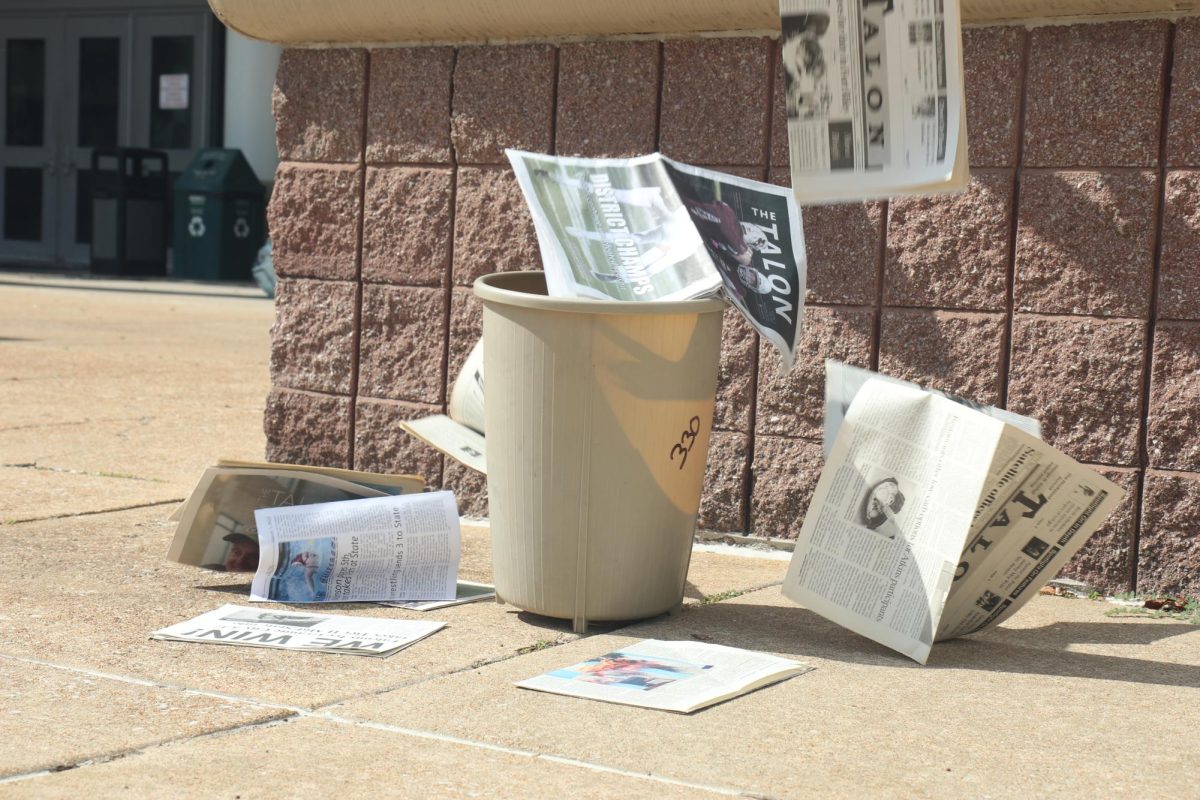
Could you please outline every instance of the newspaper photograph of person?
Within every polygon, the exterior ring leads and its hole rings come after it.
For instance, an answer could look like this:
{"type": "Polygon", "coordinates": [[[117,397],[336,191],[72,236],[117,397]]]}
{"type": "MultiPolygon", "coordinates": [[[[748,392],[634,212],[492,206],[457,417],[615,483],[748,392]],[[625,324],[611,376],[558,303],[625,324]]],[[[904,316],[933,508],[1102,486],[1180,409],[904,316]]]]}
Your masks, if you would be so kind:
{"type": "Polygon", "coordinates": [[[713,181],[709,176],[685,171],[682,165],[665,161],[679,196],[720,274],[727,298],[784,355],[785,367],[789,368],[803,310],[803,293],[806,280],[802,232],[798,213],[793,213],[788,197],[759,190],[750,182],[738,183],[713,181]]]}
{"type": "Polygon", "coordinates": [[[838,62],[831,65],[827,59],[835,61],[842,55],[835,49],[826,47],[824,40],[830,29],[831,15],[823,10],[781,17],[781,53],[785,86],[785,107],[789,119],[827,119],[835,108],[840,109],[844,107],[840,82],[831,79],[844,73],[838,62]]]}

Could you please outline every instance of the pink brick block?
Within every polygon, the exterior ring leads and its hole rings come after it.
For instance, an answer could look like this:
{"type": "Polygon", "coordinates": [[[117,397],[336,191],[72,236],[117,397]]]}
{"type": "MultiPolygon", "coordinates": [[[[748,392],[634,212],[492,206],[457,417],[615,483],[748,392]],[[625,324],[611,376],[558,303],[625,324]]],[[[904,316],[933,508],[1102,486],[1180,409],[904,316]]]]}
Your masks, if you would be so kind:
{"type": "Polygon", "coordinates": [[[610,41],[562,45],[559,52],[559,75],[557,105],[556,150],[559,154],[595,157],[623,157],[653,152],[656,148],[655,136],[657,127],[660,43],[651,41],[610,41]]]}
{"type": "Polygon", "coordinates": [[[724,313],[719,373],[714,418],[714,427],[719,430],[744,433],[749,433],[751,414],[755,398],[755,383],[757,372],[758,335],[746,320],[733,308],[729,306],[724,313]]]}
{"type": "Polygon", "coordinates": [[[1151,171],[1133,171],[1114,173],[1025,171],[1022,178],[1017,241],[1014,303],[1018,310],[1057,314],[1145,317],[1149,314],[1157,220],[1158,177],[1151,171]]]}
{"type": "Polygon", "coordinates": [[[1155,328],[1151,386],[1149,402],[1147,447],[1151,466],[1161,469],[1200,471],[1200,323],[1160,322],[1155,328]]]}
{"type": "Polygon", "coordinates": [[[1012,208],[1013,174],[1011,170],[975,171],[964,193],[923,197],[896,198],[889,203],[887,255],[885,266],[884,302],[890,305],[923,306],[984,310],[1005,310],[1012,208]]]}
{"type": "Polygon", "coordinates": [[[1151,470],[1146,473],[1143,493],[1141,531],[1138,544],[1137,589],[1142,592],[1169,594],[1179,593],[1200,594],[1200,480],[1200,474],[1192,472],[1160,472],[1151,470]]]}
{"type": "Polygon", "coordinates": [[[970,165],[984,167],[1007,167],[1016,165],[1019,110],[1023,77],[1023,63],[1027,32],[1021,27],[966,28],[963,32],[963,42],[969,154],[970,165]]]}
{"type": "Polygon", "coordinates": [[[264,414],[264,429],[267,441],[265,457],[270,462],[344,468],[350,467],[351,425],[351,398],[273,388],[268,396],[264,414]]]}
{"type": "Polygon", "coordinates": [[[709,531],[743,533],[748,530],[747,521],[744,517],[744,500],[747,488],[747,471],[749,455],[749,436],[745,434],[715,431],[711,437],[697,528],[709,531]]]}
{"type": "Polygon", "coordinates": [[[361,170],[353,166],[317,165],[283,163],[277,168],[275,184],[268,209],[268,220],[275,270],[280,277],[304,277],[355,281],[358,274],[358,244],[361,219],[361,170]]]}
{"type": "Polygon", "coordinates": [[[1169,22],[1165,20],[1140,20],[1095,24],[1041,27],[1030,31],[1031,45],[1027,87],[1024,164],[1033,167],[1073,167],[1158,166],[1165,52],[1169,22]]]}
{"type": "Polygon", "coordinates": [[[1168,123],[1167,162],[1169,166],[1181,166],[1200,167],[1200,18],[1182,18],[1176,22],[1168,123]]]}
{"type": "Polygon", "coordinates": [[[373,167],[368,169],[365,198],[362,276],[364,280],[409,285],[441,286],[448,282],[451,265],[452,211],[451,204],[453,177],[451,170],[438,168],[373,167]]]}
{"type": "Polygon", "coordinates": [[[1200,171],[1176,171],[1167,173],[1164,210],[1162,247],[1158,296],[1158,317],[1163,318],[1200,320],[1200,171]]]}
{"type": "Polygon", "coordinates": [[[387,474],[415,474],[424,477],[428,488],[441,487],[443,455],[401,428],[399,423],[441,413],[441,408],[436,406],[371,399],[360,397],[356,403],[355,448],[354,457],[356,469],[387,474]]]}
{"type": "Polygon", "coordinates": [[[764,96],[764,87],[768,85],[774,44],[768,38],[709,38],[670,40],[663,44],[664,61],[660,129],[660,147],[667,155],[691,163],[736,165],[756,164],[765,166],[770,98],[764,96]]]}
{"type": "Polygon", "coordinates": [[[541,269],[541,260],[531,216],[516,179],[510,168],[481,168],[463,167],[458,170],[455,221],[453,279],[457,285],[469,286],[481,275],[504,271],[541,269]]]}
{"type": "Polygon", "coordinates": [[[1146,323],[1140,321],[1078,317],[1046,317],[1018,314],[1014,322],[1009,387],[1009,409],[1041,420],[1045,440],[1077,460],[1121,466],[1138,466],[1138,445],[1141,422],[1146,323]]]}
{"type": "Polygon", "coordinates": [[[360,338],[359,394],[375,398],[399,400],[439,406],[444,403],[445,383],[444,370],[446,323],[447,315],[445,291],[438,289],[367,284],[363,288],[362,328],[360,338]]]}
{"type": "Polygon", "coordinates": [[[370,54],[366,155],[368,163],[396,162],[449,164],[452,160],[450,133],[450,98],[454,49],[449,47],[407,47],[373,50],[370,54]]]}
{"type": "Polygon", "coordinates": [[[447,376],[447,393],[451,390],[456,379],[469,353],[482,336],[482,304],[471,289],[455,287],[452,292],[450,302],[449,335],[449,352],[447,376]]]}
{"type": "Polygon", "coordinates": [[[351,395],[354,358],[354,336],[357,316],[358,286],[350,282],[319,281],[300,279],[281,279],[278,283],[275,305],[276,317],[272,332],[272,347],[270,365],[272,383],[276,386],[332,394],[351,395]]]}
{"type": "Polygon", "coordinates": [[[509,147],[537,152],[550,152],[553,144],[552,133],[555,69],[555,49],[547,45],[510,45],[506,46],[469,46],[460,48],[454,70],[452,110],[452,139],[458,162],[470,164],[508,164],[503,150],[509,147]]]}
{"type": "Polygon", "coordinates": [[[991,405],[1001,403],[1001,373],[1006,331],[1005,315],[997,313],[946,312],[921,309],[885,309],[881,323],[879,365],[884,373],[991,405]]]}
{"type": "Polygon", "coordinates": [[[362,155],[367,51],[356,49],[288,49],[282,54],[277,71],[272,103],[276,124],[276,138],[279,157],[285,161],[357,162],[362,155]]]}
{"type": "Polygon", "coordinates": [[[818,442],[761,435],[756,437],[753,461],[754,486],[751,501],[751,530],[754,535],[773,538],[795,539],[800,531],[823,465],[822,445],[818,442]]]}

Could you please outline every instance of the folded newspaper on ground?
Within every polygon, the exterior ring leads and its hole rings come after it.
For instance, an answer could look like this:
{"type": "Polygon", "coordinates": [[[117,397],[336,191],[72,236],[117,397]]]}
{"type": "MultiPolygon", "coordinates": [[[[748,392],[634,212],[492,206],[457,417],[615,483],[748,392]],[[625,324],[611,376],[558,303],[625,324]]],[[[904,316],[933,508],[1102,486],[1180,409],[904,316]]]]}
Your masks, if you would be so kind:
{"type": "Polygon", "coordinates": [[[968,178],[960,9],[957,0],[780,0],[782,39],[781,46],[792,182],[797,202],[806,205],[962,189],[968,178]]]}
{"type": "Polygon", "coordinates": [[[1110,514],[1124,496],[1123,490],[1097,473],[1011,425],[933,393],[872,378],[856,393],[822,473],[799,535],[783,587],[784,595],[833,621],[925,664],[933,642],[983,630],[1010,617],[1048,582],[1110,514]]]}
{"type": "Polygon", "coordinates": [[[172,516],[178,524],[167,554],[169,560],[216,570],[254,572],[258,565],[259,545],[254,513],[259,508],[297,505],[380,496],[420,493],[424,488],[424,479],[414,475],[387,475],[339,469],[254,462],[220,461],[217,466],[206,469],[189,497],[172,516]]]}
{"type": "Polygon", "coordinates": [[[699,642],[644,640],[633,646],[516,683],[517,687],[602,701],[684,713],[688,713],[812,670],[807,664],[752,651],[699,642]]]}
{"type": "Polygon", "coordinates": [[[250,600],[305,603],[367,601],[454,600],[461,549],[459,521],[453,492],[443,491],[413,495],[352,500],[311,505],[261,509],[256,512],[261,553],[251,590],[250,600]]]}
{"type": "Polygon", "coordinates": [[[781,354],[786,368],[790,369],[802,317],[806,266],[801,216],[789,189],[678,163],[657,153],[628,159],[592,159],[560,157],[506,150],[532,214],[544,264],[548,293],[553,296],[635,301],[680,300],[712,295],[720,291],[781,354]]]}
{"type": "Polygon", "coordinates": [[[1038,420],[940,391],[897,378],[850,365],[831,359],[825,359],[825,408],[823,446],[826,459],[830,453],[844,417],[858,391],[872,378],[895,384],[924,390],[962,404],[1017,428],[1037,438],[1041,439],[1041,426],[1038,420]]]}
{"type": "Polygon", "coordinates": [[[265,610],[235,605],[225,605],[191,620],[153,632],[149,638],[160,640],[258,647],[385,658],[445,627],[444,622],[386,619],[265,610]]]}
{"type": "Polygon", "coordinates": [[[474,346],[463,365],[452,389],[447,415],[434,415],[401,423],[402,429],[467,467],[486,475],[486,456],[484,432],[483,345],[481,340],[474,346]]]}
{"type": "Polygon", "coordinates": [[[491,585],[466,581],[458,581],[455,598],[451,600],[394,602],[386,601],[379,603],[382,605],[419,611],[429,611],[457,605],[470,603],[495,597],[495,587],[491,585]]]}

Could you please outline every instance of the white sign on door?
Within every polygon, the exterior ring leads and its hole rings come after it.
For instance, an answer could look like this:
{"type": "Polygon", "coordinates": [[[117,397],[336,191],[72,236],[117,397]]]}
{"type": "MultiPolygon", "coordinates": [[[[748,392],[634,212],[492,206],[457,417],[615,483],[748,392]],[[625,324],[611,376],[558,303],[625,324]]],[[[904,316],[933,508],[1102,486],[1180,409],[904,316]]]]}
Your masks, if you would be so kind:
{"type": "Polygon", "coordinates": [[[165,110],[186,110],[189,106],[189,73],[179,74],[161,74],[159,81],[159,108],[165,110]]]}

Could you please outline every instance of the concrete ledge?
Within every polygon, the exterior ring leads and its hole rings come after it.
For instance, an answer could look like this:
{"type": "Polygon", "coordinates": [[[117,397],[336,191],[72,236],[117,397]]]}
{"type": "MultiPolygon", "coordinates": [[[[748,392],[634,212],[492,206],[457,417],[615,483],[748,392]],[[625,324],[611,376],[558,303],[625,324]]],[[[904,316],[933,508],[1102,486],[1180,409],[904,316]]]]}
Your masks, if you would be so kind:
{"type": "MultiPolygon", "coordinates": [[[[519,3],[472,0],[208,0],[214,12],[229,27],[251,37],[289,45],[337,43],[376,44],[525,40],[564,37],[685,34],[721,31],[774,31],[779,25],[777,0],[661,0],[652,4],[641,0],[524,0],[519,3]]],[[[963,21],[970,24],[1011,20],[1190,12],[1200,10],[1199,0],[962,0],[963,21]]]]}

